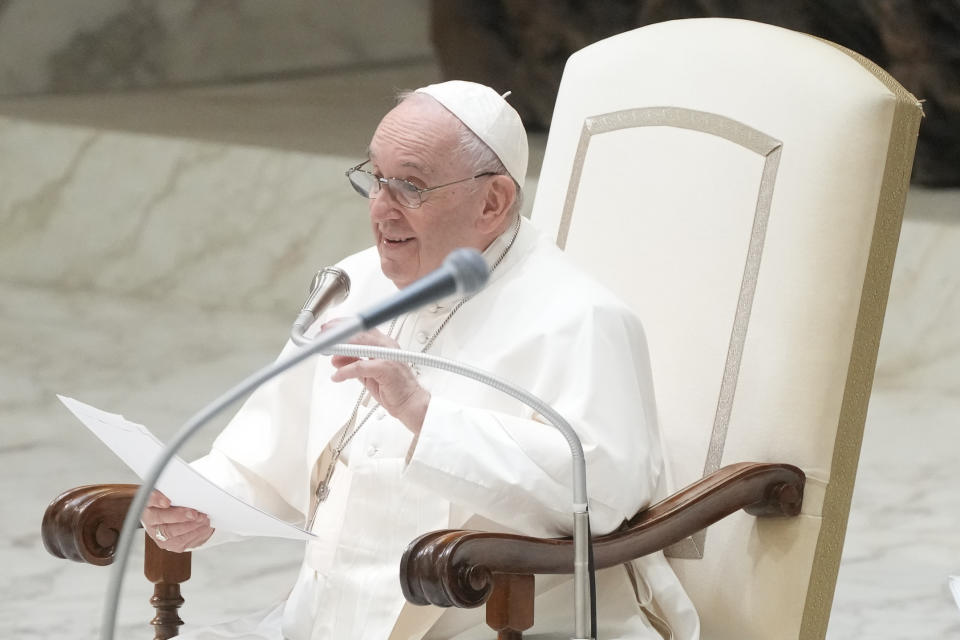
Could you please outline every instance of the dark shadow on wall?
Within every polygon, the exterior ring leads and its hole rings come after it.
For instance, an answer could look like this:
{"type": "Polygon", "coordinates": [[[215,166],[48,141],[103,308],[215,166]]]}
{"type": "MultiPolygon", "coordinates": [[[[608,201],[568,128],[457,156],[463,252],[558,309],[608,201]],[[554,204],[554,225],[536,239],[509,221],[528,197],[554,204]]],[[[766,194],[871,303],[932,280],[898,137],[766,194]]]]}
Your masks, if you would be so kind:
{"type": "Polygon", "coordinates": [[[721,17],[751,19],[819,36],[861,53],[890,72],[905,88],[926,103],[912,181],[932,187],[960,186],[960,0],[676,0],[432,0],[432,38],[444,77],[481,81],[501,90],[518,89],[510,99],[532,130],[548,128],[564,64],[571,53],[593,42],[637,27],[668,20],[698,17],[721,17]]]}

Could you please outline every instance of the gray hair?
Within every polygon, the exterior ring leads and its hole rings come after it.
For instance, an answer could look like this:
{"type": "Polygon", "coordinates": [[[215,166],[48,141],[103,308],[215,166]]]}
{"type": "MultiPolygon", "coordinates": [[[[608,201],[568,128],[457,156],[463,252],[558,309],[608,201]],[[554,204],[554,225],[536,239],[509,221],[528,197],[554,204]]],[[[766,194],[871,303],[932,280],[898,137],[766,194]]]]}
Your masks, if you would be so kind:
{"type": "MultiPolygon", "coordinates": [[[[460,120],[454,116],[458,131],[457,153],[463,157],[467,166],[475,175],[483,173],[492,173],[510,177],[514,183],[516,196],[509,212],[512,218],[514,214],[519,214],[523,201],[523,192],[516,180],[512,178],[499,158],[489,146],[460,120]]],[[[435,101],[433,97],[427,94],[418,94],[414,91],[406,90],[397,93],[396,101],[398,105],[411,97],[424,98],[435,101]]]]}

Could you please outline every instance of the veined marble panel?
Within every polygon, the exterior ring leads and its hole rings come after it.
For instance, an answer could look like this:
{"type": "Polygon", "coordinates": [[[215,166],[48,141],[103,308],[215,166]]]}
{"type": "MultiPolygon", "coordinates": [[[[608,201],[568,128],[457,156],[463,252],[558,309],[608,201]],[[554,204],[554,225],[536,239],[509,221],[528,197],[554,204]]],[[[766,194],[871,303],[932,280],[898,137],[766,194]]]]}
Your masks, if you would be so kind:
{"type": "MultiPolygon", "coordinates": [[[[960,457],[960,398],[957,394],[923,389],[918,386],[910,388],[875,387],[870,402],[857,477],[828,631],[826,640],[888,640],[943,639],[960,637],[960,612],[948,588],[948,576],[960,573],[960,496],[956,489],[957,461],[960,457]]],[[[953,359],[952,384],[959,382],[960,361],[953,359]]]]}
{"type": "MultiPolygon", "coordinates": [[[[138,481],[134,475],[61,406],[54,394],[72,395],[147,425],[164,441],[192,414],[253,370],[271,362],[285,341],[291,320],[288,313],[213,311],[156,299],[140,300],[82,291],[17,286],[0,281],[0,491],[5,500],[0,522],[0,563],[4,568],[4,580],[0,582],[0,626],[8,639],[39,640],[60,637],[95,638],[110,570],[53,558],[43,549],[38,533],[45,506],[63,490],[85,484],[138,481]]],[[[298,570],[303,547],[288,540],[256,539],[195,554],[193,577],[182,589],[188,601],[181,615],[193,625],[238,616],[284,597],[298,570]]],[[[152,637],[147,623],[153,614],[148,602],[152,588],[142,576],[142,543],[136,543],[124,589],[118,638],[152,637]]],[[[219,419],[187,446],[183,454],[189,460],[205,452],[226,419],[219,419]]]]}
{"type": "Polygon", "coordinates": [[[314,271],[370,244],[365,202],[350,188],[342,172],[361,158],[367,137],[357,137],[357,153],[352,157],[323,156],[222,144],[29,123],[0,119],[0,275],[5,281],[64,290],[95,290],[144,299],[192,302],[205,307],[228,306],[260,309],[298,309],[314,271]]]}
{"type": "Polygon", "coordinates": [[[86,0],[82,2],[7,0],[0,2],[0,96],[43,92],[88,91],[231,79],[429,56],[432,51],[428,40],[429,6],[427,0],[249,0],[212,1],[208,0],[86,0]]]}
{"type": "MultiPolygon", "coordinates": [[[[314,155],[294,151],[31,122],[0,117],[0,281],[67,291],[89,290],[142,299],[186,303],[208,308],[281,309],[292,314],[302,302],[315,271],[371,244],[367,205],[348,184],[343,172],[362,158],[373,127],[364,120],[350,136],[357,149],[352,155],[314,155]]],[[[527,191],[535,191],[536,179],[530,179],[527,191]]]]}
{"type": "Polygon", "coordinates": [[[960,612],[948,589],[947,576],[960,574],[960,495],[956,490],[957,462],[960,458],[960,227],[955,214],[960,207],[960,191],[911,188],[895,264],[842,559],[827,640],[946,638],[960,637],[960,612]]]}
{"type": "Polygon", "coordinates": [[[960,266],[960,223],[956,220],[960,209],[960,191],[927,189],[915,186],[909,193],[907,205],[908,217],[902,229],[883,332],[875,385],[882,388],[908,388],[960,398],[960,266]]]}

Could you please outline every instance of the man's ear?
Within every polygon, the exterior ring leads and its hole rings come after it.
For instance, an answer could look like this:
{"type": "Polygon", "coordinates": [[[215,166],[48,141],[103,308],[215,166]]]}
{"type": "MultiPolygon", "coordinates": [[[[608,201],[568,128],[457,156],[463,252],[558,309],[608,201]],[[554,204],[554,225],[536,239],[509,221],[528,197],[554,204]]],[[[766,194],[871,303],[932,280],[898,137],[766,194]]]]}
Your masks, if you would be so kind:
{"type": "Polygon", "coordinates": [[[495,175],[490,178],[482,212],[477,221],[478,230],[485,233],[502,232],[501,227],[506,223],[510,211],[517,196],[515,183],[509,176],[501,175],[495,175]]]}

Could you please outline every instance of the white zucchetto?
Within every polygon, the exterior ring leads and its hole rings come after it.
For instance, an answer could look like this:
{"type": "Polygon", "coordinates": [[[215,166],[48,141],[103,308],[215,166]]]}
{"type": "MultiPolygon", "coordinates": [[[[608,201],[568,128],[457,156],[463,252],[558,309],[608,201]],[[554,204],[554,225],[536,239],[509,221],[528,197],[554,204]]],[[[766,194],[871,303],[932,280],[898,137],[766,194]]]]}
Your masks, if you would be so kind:
{"type": "Polygon", "coordinates": [[[504,98],[488,86],[468,81],[452,80],[419,88],[414,93],[424,93],[434,98],[480,138],[498,157],[512,178],[523,188],[528,162],[528,143],[525,129],[518,113],[504,98]]]}

